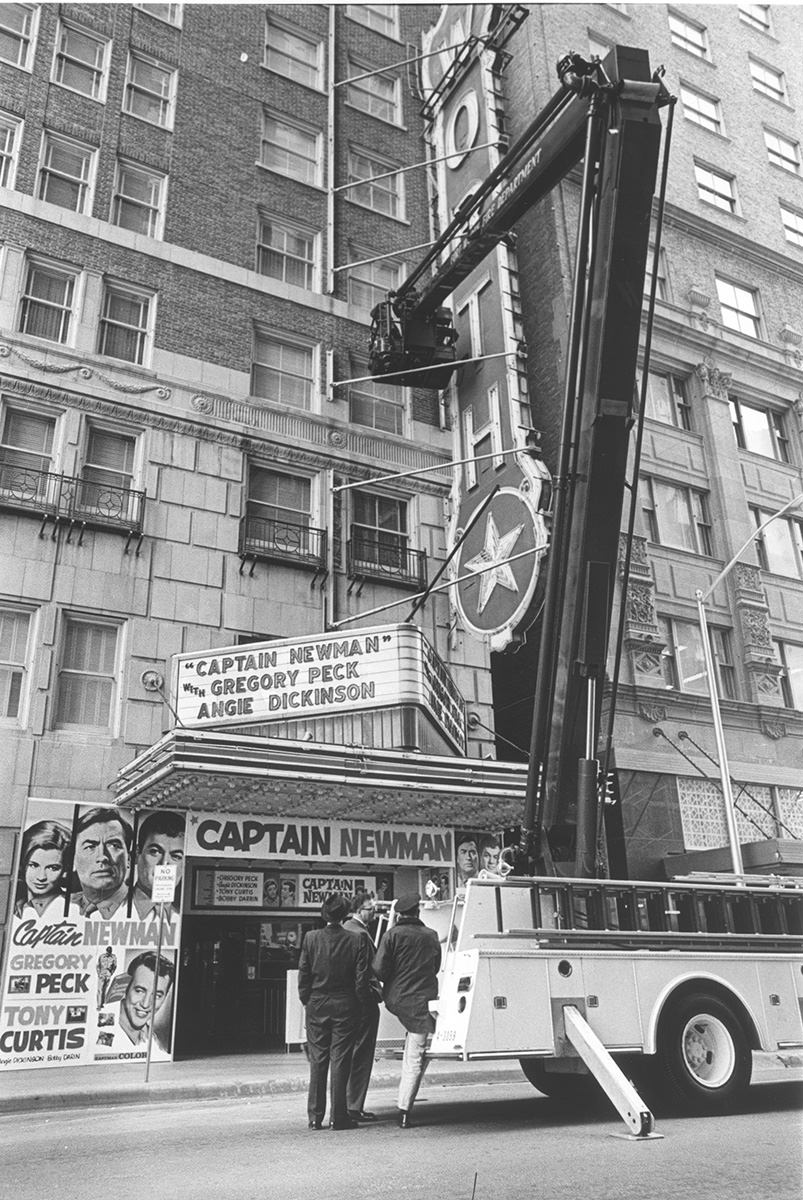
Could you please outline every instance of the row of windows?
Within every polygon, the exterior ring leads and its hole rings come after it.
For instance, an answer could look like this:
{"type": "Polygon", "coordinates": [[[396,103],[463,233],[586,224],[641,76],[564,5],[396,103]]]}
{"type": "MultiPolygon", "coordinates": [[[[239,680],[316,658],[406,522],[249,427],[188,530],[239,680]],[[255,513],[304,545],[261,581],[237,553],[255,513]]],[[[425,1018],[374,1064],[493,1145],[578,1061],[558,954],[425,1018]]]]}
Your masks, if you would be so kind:
{"type": "MultiPolygon", "coordinates": [[[[708,164],[695,160],[694,171],[698,197],[702,202],[729,213],[739,215],[741,210],[735,175],[723,171],[708,164]]],[[[803,244],[803,211],[793,208],[789,204],[779,201],[782,225],[786,239],[797,246],[803,244]]],[[[796,166],[788,168],[799,172],[799,145],[795,143],[784,143],[788,150],[795,155],[794,161],[796,166]]],[[[780,145],[782,141],[773,135],[775,141],[780,145]]],[[[769,161],[774,161],[771,153],[769,161]]]]}
{"type": "MultiPolygon", "coordinates": [[[[677,11],[669,10],[668,21],[671,41],[676,46],[696,57],[708,61],[713,61],[707,27],[699,21],[677,11]]],[[[785,77],[783,70],[752,54],[748,54],[748,65],[751,84],[754,90],[774,100],[789,103],[785,77]]],[[[739,19],[753,28],[765,33],[770,33],[770,11],[768,5],[739,5],[739,19]]]]}
{"type": "MultiPolygon", "coordinates": [[[[715,97],[704,93],[688,85],[681,83],[679,90],[684,116],[689,120],[712,132],[724,135],[725,131],[723,116],[720,101],[715,97]]],[[[798,176],[801,172],[800,142],[766,126],[762,129],[769,162],[798,176]]]]}

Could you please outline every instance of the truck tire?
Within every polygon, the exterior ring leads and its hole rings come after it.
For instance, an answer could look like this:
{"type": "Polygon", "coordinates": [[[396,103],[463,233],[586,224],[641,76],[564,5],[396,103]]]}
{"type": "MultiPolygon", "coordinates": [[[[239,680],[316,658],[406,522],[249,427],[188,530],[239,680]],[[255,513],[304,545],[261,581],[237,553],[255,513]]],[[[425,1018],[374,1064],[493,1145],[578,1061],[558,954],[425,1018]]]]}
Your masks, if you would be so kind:
{"type": "Polygon", "coordinates": [[[519,1062],[523,1072],[528,1080],[536,1089],[552,1099],[564,1103],[570,1103],[574,1106],[591,1107],[599,1100],[600,1091],[592,1075],[546,1071],[544,1060],[533,1058],[520,1058],[519,1062]]]}
{"type": "Polygon", "coordinates": [[[745,1032],[739,1019],[725,1001],[704,993],[685,995],[672,1003],[662,1018],[659,1029],[657,1054],[662,1080],[669,1092],[669,1097],[688,1111],[699,1113],[719,1113],[730,1110],[748,1088],[752,1068],[752,1056],[745,1032]]]}

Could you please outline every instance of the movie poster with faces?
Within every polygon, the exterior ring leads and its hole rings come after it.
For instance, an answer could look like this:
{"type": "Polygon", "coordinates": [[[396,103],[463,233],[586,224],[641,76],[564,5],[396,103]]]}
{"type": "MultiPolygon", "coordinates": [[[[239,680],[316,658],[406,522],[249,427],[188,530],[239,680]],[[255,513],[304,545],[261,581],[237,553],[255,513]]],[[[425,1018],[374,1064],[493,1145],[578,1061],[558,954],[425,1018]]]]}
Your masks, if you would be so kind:
{"type": "Polygon", "coordinates": [[[181,923],[181,889],[185,852],[185,814],[160,810],[136,815],[116,808],[32,799],[27,804],[16,868],[14,897],[2,979],[2,1013],[0,1017],[0,1069],[20,1069],[115,1062],[145,1062],[152,1025],[151,1062],[172,1059],[176,980],[181,923]],[[177,869],[174,902],[160,906],[150,900],[155,866],[172,865],[177,869]],[[159,907],[163,910],[161,948],[159,955],[159,907]]]}

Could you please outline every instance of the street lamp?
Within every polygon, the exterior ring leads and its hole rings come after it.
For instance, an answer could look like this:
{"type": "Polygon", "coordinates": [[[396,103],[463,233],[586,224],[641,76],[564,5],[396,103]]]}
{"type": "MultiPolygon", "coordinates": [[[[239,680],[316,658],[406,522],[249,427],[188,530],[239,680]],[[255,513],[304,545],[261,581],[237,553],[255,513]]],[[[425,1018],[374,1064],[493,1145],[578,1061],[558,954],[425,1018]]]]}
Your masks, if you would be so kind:
{"type": "Polygon", "coordinates": [[[736,822],[736,816],[722,722],[719,693],[705,611],[705,601],[736,564],[745,550],[762,532],[772,522],[803,501],[803,493],[799,493],[777,512],[768,517],[749,537],[705,592],[697,588],[696,595],[701,638],[720,770],[721,784],[725,806],[725,814],[732,865],[733,875],[744,875],[744,869],[736,822]]]}

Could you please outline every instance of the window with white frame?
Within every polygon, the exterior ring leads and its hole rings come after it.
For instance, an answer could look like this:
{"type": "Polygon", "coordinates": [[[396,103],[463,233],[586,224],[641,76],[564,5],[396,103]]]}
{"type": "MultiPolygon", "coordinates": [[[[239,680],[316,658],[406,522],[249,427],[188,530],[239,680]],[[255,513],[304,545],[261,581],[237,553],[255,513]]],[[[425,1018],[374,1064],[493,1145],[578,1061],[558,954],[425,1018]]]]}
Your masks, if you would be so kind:
{"type": "Polygon", "coordinates": [[[29,260],[21,305],[19,331],[25,334],[61,343],[67,343],[69,337],[76,289],[77,271],[62,265],[39,260],[29,260]]]}
{"type": "Polygon", "coordinates": [[[311,480],[305,477],[278,471],[274,469],[251,464],[249,468],[246,510],[249,517],[262,522],[288,524],[304,529],[309,529],[311,517],[311,480]]]}
{"type": "Polygon", "coordinates": [[[786,641],[776,640],[775,644],[783,669],[781,677],[782,692],[785,706],[803,711],[803,645],[786,641]]]}
{"type": "Polygon", "coordinates": [[[109,729],[113,723],[118,684],[118,641],[121,631],[120,624],[65,613],[63,620],[59,667],[56,692],[55,722],[58,727],[77,726],[109,729]]]}
{"type": "Polygon", "coordinates": [[[734,395],[729,395],[729,401],[731,414],[737,445],[742,449],[786,463],[790,463],[789,441],[783,412],[770,408],[746,403],[734,395]]]}
{"type": "Polygon", "coordinates": [[[723,133],[721,108],[719,100],[708,96],[687,85],[681,84],[680,89],[680,95],[683,107],[684,116],[689,120],[712,132],[723,133]]]}
{"type": "MultiPolygon", "coordinates": [[[[709,690],[700,628],[698,622],[660,616],[657,621],[666,646],[662,654],[662,667],[666,688],[686,693],[707,695],[709,690]]],[[[730,629],[708,625],[708,631],[720,697],[727,699],[736,699],[736,681],[731,642],[730,629]]]]}
{"type": "Polygon", "coordinates": [[[710,54],[706,29],[704,25],[678,13],[670,10],[668,18],[671,40],[673,44],[700,58],[709,59],[710,54]]]}
{"type": "Polygon", "coordinates": [[[6,112],[0,112],[0,187],[14,188],[21,139],[22,119],[6,112]]]}
{"type": "MultiPolygon", "coordinates": [[[[803,522],[788,517],[781,517],[770,521],[755,539],[756,551],[760,567],[768,572],[792,578],[803,578],[803,522]]],[[[750,511],[757,530],[773,515],[770,511],[751,505],[750,511]]]]}
{"type": "Polygon", "coordinates": [[[349,248],[352,265],[348,268],[348,299],[351,304],[369,311],[377,304],[386,300],[388,292],[396,289],[401,281],[404,266],[398,259],[388,257],[372,260],[372,255],[367,248],[353,245],[349,248]]]}
{"type": "Polygon", "coordinates": [[[183,5],[180,3],[137,3],[135,7],[147,13],[151,16],[166,23],[180,27],[182,23],[182,13],[183,5]]]}
{"type": "Polygon", "coordinates": [[[791,208],[781,202],[780,207],[783,228],[786,239],[792,244],[803,247],[803,212],[791,208]]]}
{"type": "Polygon", "coordinates": [[[764,138],[770,163],[792,173],[799,175],[801,170],[800,143],[764,128],[764,138]]]}
{"type": "Polygon", "coordinates": [[[765,4],[739,3],[738,8],[739,20],[762,33],[770,33],[770,6],[765,4]]]}
{"type": "Polygon", "coordinates": [[[403,387],[384,384],[376,380],[363,378],[368,375],[368,363],[355,358],[352,365],[355,378],[359,378],[360,382],[350,384],[348,389],[349,411],[349,418],[352,423],[398,435],[404,435],[405,393],[403,387]]]}
{"type": "Polygon", "coordinates": [[[719,277],[715,277],[723,324],[728,328],[753,337],[759,337],[760,325],[758,303],[758,294],[756,290],[738,285],[719,277]]]}
{"type": "Polygon", "coordinates": [[[92,147],[63,136],[45,132],[43,136],[42,156],[39,174],[38,196],[40,200],[81,213],[89,213],[91,209],[91,198],[96,150],[92,147]]]}
{"type": "Polygon", "coordinates": [[[290,405],[296,408],[311,410],[315,373],[314,347],[256,329],[254,338],[251,391],[254,396],[290,405]]]}
{"type": "Polygon", "coordinates": [[[264,66],[269,70],[302,84],[320,90],[323,86],[323,42],[268,15],[266,22],[266,36],[264,66]]]}
{"type": "Polygon", "coordinates": [[[111,215],[112,223],[136,233],[155,238],[161,237],[163,229],[165,200],[167,180],[164,174],[120,158],[117,164],[111,215]]]}
{"type": "Polygon", "coordinates": [[[284,219],[261,214],[258,221],[256,268],[259,273],[303,289],[311,290],[315,287],[318,236],[313,229],[284,219]]]}
{"type": "Polygon", "coordinates": [[[751,57],[749,57],[749,66],[751,78],[754,90],[774,100],[782,102],[786,100],[786,86],[783,72],[751,57]]]}
{"type": "Polygon", "coordinates": [[[393,172],[396,164],[350,147],[348,154],[348,184],[355,184],[344,193],[349,199],[374,211],[398,219],[404,219],[404,181],[402,173],[393,172]]]}
{"type": "Polygon", "coordinates": [[[18,721],[23,706],[29,659],[29,641],[32,622],[32,612],[0,602],[0,721],[18,721]]]}
{"type": "Polygon", "coordinates": [[[372,70],[365,65],[350,59],[348,63],[348,78],[352,81],[347,84],[347,102],[361,111],[390,123],[401,124],[401,92],[399,78],[385,71],[372,70]]]}
{"type": "Polygon", "coordinates": [[[646,394],[646,416],[654,420],[686,430],[692,430],[691,411],[684,379],[677,376],[650,371],[648,375],[646,394]]]}
{"type": "Polygon", "coordinates": [[[482,393],[478,393],[470,406],[466,407],[462,414],[463,457],[470,460],[478,458],[482,461],[468,461],[465,465],[466,488],[473,488],[481,477],[503,465],[505,461],[502,451],[501,425],[499,407],[499,386],[495,382],[482,393]]]}
{"type": "MultiPolygon", "coordinates": [[[[656,286],[656,299],[664,301],[669,299],[667,267],[665,250],[661,247],[658,257],[658,266],[656,286]]],[[[644,296],[648,296],[651,294],[653,274],[653,266],[655,255],[655,246],[650,243],[645,268],[644,296]]]]}
{"type": "Polygon", "coordinates": [[[663,546],[672,547],[710,556],[712,552],[711,529],[707,494],[698,490],[645,476],[642,492],[642,506],[651,540],[663,546]]]}
{"type": "Polygon", "coordinates": [[[347,16],[365,26],[391,38],[398,39],[399,34],[398,23],[398,10],[397,5],[365,4],[350,4],[346,6],[347,16]]]}
{"type": "Polygon", "coordinates": [[[260,160],[262,166],[286,176],[314,186],[321,186],[322,180],[321,130],[265,111],[263,115],[263,125],[260,160]]]}
{"type": "Polygon", "coordinates": [[[174,111],[177,70],[154,59],[131,51],[129,56],[124,95],[123,111],[144,121],[166,128],[172,128],[174,111]]]}
{"type": "Polygon", "coordinates": [[[34,42],[38,17],[38,6],[33,4],[9,3],[0,5],[0,60],[25,70],[31,70],[34,42]]]}
{"type": "Polygon", "coordinates": [[[474,289],[469,295],[462,300],[458,309],[458,315],[463,317],[467,321],[469,333],[469,358],[479,358],[485,353],[484,334],[486,323],[483,319],[483,303],[493,302],[493,295],[489,289],[490,285],[490,277],[486,276],[474,289]]]}
{"type": "Polygon", "coordinates": [[[80,478],[86,483],[114,489],[132,489],[134,481],[134,468],[136,449],[136,439],[134,435],[101,427],[89,425],[86,438],[86,444],[80,478]]]}
{"type": "Polygon", "coordinates": [[[48,475],[51,471],[53,444],[56,425],[56,417],[8,405],[3,410],[0,432],[0,495],[12,498],[36,499],[45,497],[48,492],[48,475]]]}
{"type": "Polygon", "coordinates": [[[57,37],[52,81],[62,86],[99,101],[105,100],[107,78],[109,41],[93,32],[66,22],[60,22],[57,37]]]}
{"type": "Polygon", "coordinates": [[[149,328],[149,319],[153,297],[151,293],[122,283],[106,282],[104,286],[102,312],[99,325],[98,354],[142,365],[145,360],[149,328]]]}
{"type": "Polygon", "coordinates": [[[407,519],[407,502],[399,498],[354,489],[352,496],[354,557],[360,561],[397,569],[405,569],[408,546],[407,519]]]}
{"type": "Polygon", "coordinates": [[[731,213],[736,212],[736,195],[735,180],[733,176],[714,170],[696,162],[694,168],[699,198],[704,202],[731,213]]]}

